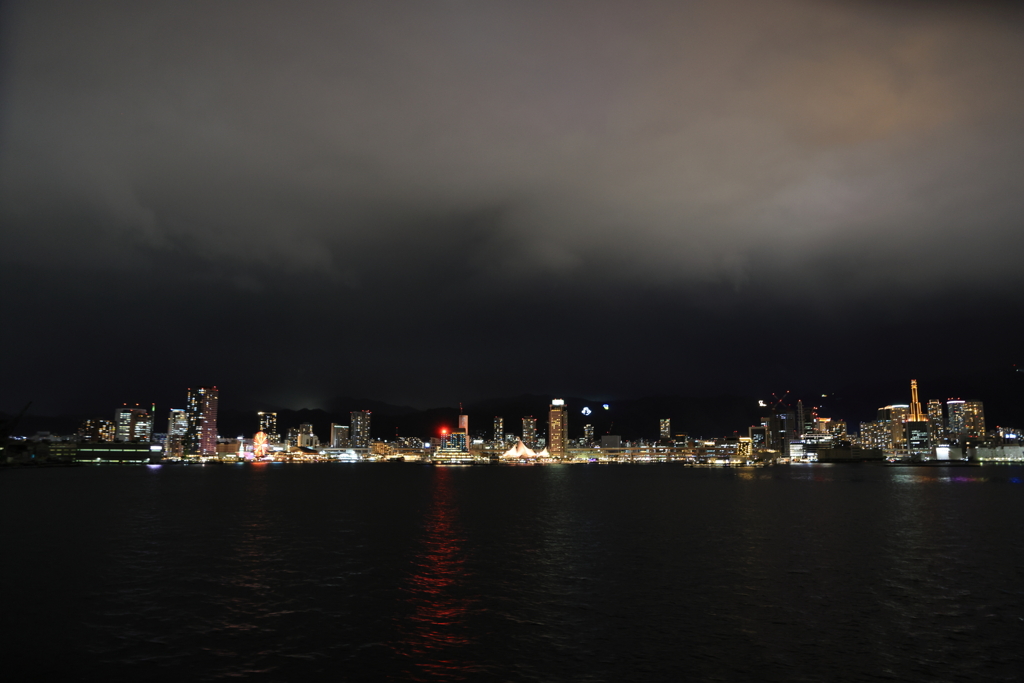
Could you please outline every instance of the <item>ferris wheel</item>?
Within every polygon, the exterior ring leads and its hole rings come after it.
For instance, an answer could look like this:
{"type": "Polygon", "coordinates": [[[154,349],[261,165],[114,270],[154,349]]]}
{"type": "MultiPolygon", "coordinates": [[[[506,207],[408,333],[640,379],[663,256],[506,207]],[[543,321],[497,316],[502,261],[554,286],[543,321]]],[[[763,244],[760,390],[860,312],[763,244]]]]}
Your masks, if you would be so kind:
{"type": "Polygon", "coordinates": [[[259,431],[254,435],[253,444],[253,454],[255,460],[260,460],[267,456],[268,446],[267,435],[263,431],[259,431]]]}

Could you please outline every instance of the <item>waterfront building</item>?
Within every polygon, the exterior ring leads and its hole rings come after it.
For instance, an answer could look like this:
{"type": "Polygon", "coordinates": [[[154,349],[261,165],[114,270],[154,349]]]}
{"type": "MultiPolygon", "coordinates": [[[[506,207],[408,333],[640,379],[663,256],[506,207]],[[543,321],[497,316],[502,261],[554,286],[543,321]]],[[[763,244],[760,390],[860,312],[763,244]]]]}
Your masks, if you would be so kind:
{"type": "Polygon", "coordinates": [[[946,432],[943,414],[942,402],[937,399],[932,399],[928,401],[927,414],[929,425],[929,437],[933,446],[939,445],[945,441],[946,437],[946,432]]]}
{"type": "Polygon", "coordinates": [[[985,437],[985,423],[983,405],[981,401],[968,401],[957,399],[949,399],[947,403],[947,435],[949,440],[962,443],[967,439],[980,439],[985,437]]]}
{"type": "Polygon", "coordinates": [[[584,446],[590,447],[594,445],[595,440],[594,425],[592,424],[584,424],[584,446]]]}
{"type": "Polygon", "coordinates": [[[169,412],[167,433],[169,438],[173,436],[183,438],[187,432],[188,424],[188,417],[186,409],[171,409],[169,412]]]}
{"type": "Polygon", "coordinates": [[[181,458],[183,454],[184,442],[188,429],[188,414],[186,409],[171,409],[168,418],[167,436],[164,442],[164,453],[165,457],[176,458],[181,458]]]}
{"type": "Polygon", "coordinates": [[[503,418],[499,416],[494,416],[494,430],[493,441],[496,443],[500,443],[504,441],[504,437],[503,418]]]}
{"type": "Polygon", "coordinates": [[[205,387],[189,388],[187,398],[187,427],[186,434],[183,440],[183,455],[193,457],[215,455],[217,442],[217,420],[219,393],[217,387],[205,387]]]}
{"type": "Polygon", "coordinates": [[[115,441],[122,442],[149,442],[151,438],[153,429],[153,416],[151,412],[137,406],[131,408],[126,405],[115,410],[115,441]]]}
{"type": "Polygon", "coordinates": [[[567,412],[564,399],[553,399],[549,409],[547,448],[551,456],[556,458],[565,457],[568,453],[568,435],[567,412]]]}
{"type": "Polygon", "coordinates": [[[667,441],[671,439],[671,422],[670,418],[662,418],[659,423],[659,439],[663,441],[667,441]]]}
{"type": "Polygon", "coordinates": [[[986,432],[983,405],[982,401],[964,401],[964,426],[966,437],[973,439],[984,439],[986,432]]]}
{"type": "Polygon", "coordinates": [[[947,422],[948,436],[951,441],[960,441],[965,437],[964,416],[964,407],[965,401],[957,399],[949,399],[947,402],[947,422]]]}
{"type": "Polygon", "coordinates": [[[767,450],[769,441],[768,434],[768,426],[765,424],[754,426],[750,426],[748,430],[748,437],[751,441],[752,447],[754,451],[760,451],[767,450]]]}
{"type": "Polygon", "coordinates": [[[951,441],[963,442],[966,438],[974,439],[985,438],[985,425],[983,405],[982,401],[967,401],[956,399],[949,399],[947,403],[947,424],[948,436],[951,441]]]}
{"type": "Polygon", "coordinates": [[[923,411],[919,400],[917,383],[916,379],[911,379],[911,401],[908,414],[904,424],[904,430],[908,453],[912,456],[920,456],[929,454],[931,450],[931,445],[929,437],[930,423],[923,411]]]}
{"type": "Polygon", "coordinates": [[[304,423],[300,425],[298,432],[298,436],[296,445],[301,448],[318,448],[320,444],[318,438],[313,431],[313,425],[310,423],[304,423]]]}
{"type": "Polygon", "coordinates": [[[467,433],[460,430],[456,430],[446,435],[443,441],[442,448],[446,451],[455,452],[455,451],[465,453],[469,451],[469,442],[467,433]]]}
{"type": "Polygon", "coordinates": [[[350,415],[351,435],[350,439],[352,447],[363,448],[367,448],[370,442],[371,420],[371,411],[368,410],[352,411],[350,415]]]}
{"type": "Polygon", "coordinates": [[[622,447],[621,435],[610,435],[606,434],[601,436],[600,449],[616,449],[622,447]]]}
{"type": "Polygon", "coordinates": [[[332,423],[331,428],[331,448],[346,448],[350,446],[349,426],[336,423],[332,423]]]}
{"type": "Polygon", "coordinates": [[[91,419],[83,421],[76,434],[81,442],[113,442],[115,438],[116,426],[114,422],[110,420],[100,419],[91,419]]]}
{"type": "Polygon", "coordinates": [[[795,413],[780,406],[775,412],[766,419],[761,420],[767,425],[768,448],[788,457],[790,449],[790,443],[796,440],[797,434],[797,421],[795,413]]]}
{"type": "Polygon", "coordinates": [[[530,416],[522,418],[522,440],[526,447],[531,448],[535,448],[537,439],[536,432],[536,418],[530,416]]]}
{"type": "Polygon", "coordinates": [[[280,442],[280,436],[277,425],[277,413],[261,411],[257,413],[259,421],[259,430],[265,434],[268,442],[274,444],[280,442]]]}

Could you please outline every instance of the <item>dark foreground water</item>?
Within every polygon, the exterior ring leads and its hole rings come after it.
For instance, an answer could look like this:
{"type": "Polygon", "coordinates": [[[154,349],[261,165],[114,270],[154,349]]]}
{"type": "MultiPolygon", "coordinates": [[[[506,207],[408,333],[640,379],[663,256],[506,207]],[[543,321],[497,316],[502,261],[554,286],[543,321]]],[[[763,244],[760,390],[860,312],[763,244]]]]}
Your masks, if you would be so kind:
{"type": "Polygon", "coordinates": [[[1016,467],[938,469],[845,465],[711,470],[669,465],[433,468],[424,466],[366,464],[85,468],[0,471],[2,525],[2,678],[10,680],[56,674],[63,680],[478,680],[487,681],[864,680],[935,681],[1022,680],[1024,669],[1024,469],[1016,467]]]}

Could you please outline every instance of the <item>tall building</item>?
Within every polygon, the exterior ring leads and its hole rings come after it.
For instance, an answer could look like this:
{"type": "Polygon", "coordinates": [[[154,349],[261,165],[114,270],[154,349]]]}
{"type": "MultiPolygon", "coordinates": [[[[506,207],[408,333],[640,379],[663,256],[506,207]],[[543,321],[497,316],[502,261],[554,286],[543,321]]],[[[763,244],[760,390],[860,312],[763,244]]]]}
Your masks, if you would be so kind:
{"type": "Polygon", "coordinates": [[[184,442],[188,429],[188,413],[186,409],[171,409],[168,418],[167,436],[164,446],[164,456],[174,458],[182,458],[184,449],[184,442]]]}
{"type": "Polygon", "coordinates": [[[495,443],[500,443],[504,441],[504,437],[503,418],[499,416],[494,416],[494,435],[493,439],[495,443]]]}
{"type": "Polygon", "coordinates": [[[468,415],[462,414],[458,418],[458,429],[460,430],[468,436],[468,415]]]}
{"type": "Polygon", "coordinates": [[[318,448],[320,444],[318,438],[313,431],[313,425],[310,423],[304,423],[300,425],[298,433],[297,446],[307,448],[318,448]]]}
{"type": "Polygon", "coordinates": [[[984,417],[983,402],[979,401],[968,401],[957,399],[948,399],[947,404],[947,421],[946,436],[951,441],[962,442],[967,438],[975,439],[984,438],[986,429],[984,417]]]}
{"type": "Polygon", "coordinates": [[[593,424],[584,424],[584,442],[585,446],[589,447],[593,446],[595,441],[594,426],[593,424]]]}
{"type": "Polygon", "coordinates": [[[983,406],[983,402],[970,400],[968,401],[963,401],[963,433],[965,438],[976,439],[984,438],[986,431],[983,406]]]}
{"type": "Polygon", "coordinates": [[[941,400],[935,399],[928,400],[927,414],[929,425],[929,436],[933,446],[941,444],[945,441],[946,435],[942,404],[941,400]]]}
{"type": "Polygon", "coordinates": [[[183,438],[186,435],[188,427],[188,415],[186,409],[171,409],[169,413],[167,431],[168,437],[175,436],[183,438]]]}
{"type": "Polygon", "coordinates": [[[795,431],[797,436],[801,436],[810,432],[808,416],[803,404],[802,400],[798,400],[797,403],[796,414],[795,431]]]}
{"type": "Polygon", "coordinates": [[[568,436],[567,411],[563,399],[553,399],[549,409],[549,417],[547,447],[548,451],[552,457],[566,457],[568,453],[568,436]]]}
{"type": "Polygon", "coordinates": [[[185,437],[183,441],[183,454],[189,457],[216,455],[217,438],[218,388],[214,387],[205,387],[189,388],[186,408],[188,424],[185,437]]]}
{"type": "Polygon", "coordinates": [[[928,455],[931,449],[931,445],[929,437],[930,423],[923,411],[919,400],[917,380],[911,379],[911,401],[904,425],[905,436],[908,453],[912,456],[928,455]]]}
{"type": "Polygon", "coordinates": [[[469,452],[469,443],[468,434],[464,431],[460,430],[456,430],[444,436],[442,448],[447,451],[469,452]]]}
{"type": "Polygon", "coordinates": [[[102,419],[90,419],[83,422],[79,428],[77,434],[80,441],[87,442],[113,442],[115,438],[116,426],[113,421],[102,419]]]}
{"type": "Polygon", "coordinates": [[[277,412],[261,412],[257,413],[259,421],[259,430],[265,433],[269,442],[275,444],[280,442],[280,435],[278,431],[277,422],[277,412]]]}
{"type": "Polygon", "coordinates": [[[667,441],[671,439],[671,422],[670,418],[662,418],[659,423],[659,439],[662,440],[667,441]]]}
{"type": "Polygon", "coordinates": [[[790,456],[790,444],[797,438],[797,421],[796,414],[785,406],[778,405],[770,416],[760,418],[765,429],[766,448],[777,452],[786,457],[790,456]]]}
{"type": "Polygon", "coordinates": [[[861,423],[860,441],[862,446],[869,448],[875,448],[893,451],[905,451],[907,447],[907,436],[905,424],[910,410],[909,405],[898,404],[886,406],[878,409],[877,419],[873,422],[861,423]]]}
{"type": "Polygon", "coordinates": [[[949,399],[947,402],[947,430],[949,441],[961,442],[966,438],[965,409],[966,401],[955,399],[949,399]]]}
{"type": "Polygon", "coordinates": [[[153,427],[153,416],[151,411],[138,407],[130,408],[126,406],[115,410],[115,441],[122,442],[148,442],[151,438],[153,427]]]}
{"type": "Polygon", "coordinates": [[[536,446],[536,418],[530,416],[522,418],[522,440],[525,446],[532,449],[536,446]]]}
{"type": "Polygon", "coordinates": [[[349,426],[336,423],[331,424],[331,447],[336,448],[346,448],[350,446],[349,426]]]}
{"type": "Polygon", "coordinates": [[[371,411],[365,410],[355,411],[350,413],[351,436],[350,435],[351,446],[359,448],[365,448],[369,447],[370,441],[371,419],[371,411]]]}

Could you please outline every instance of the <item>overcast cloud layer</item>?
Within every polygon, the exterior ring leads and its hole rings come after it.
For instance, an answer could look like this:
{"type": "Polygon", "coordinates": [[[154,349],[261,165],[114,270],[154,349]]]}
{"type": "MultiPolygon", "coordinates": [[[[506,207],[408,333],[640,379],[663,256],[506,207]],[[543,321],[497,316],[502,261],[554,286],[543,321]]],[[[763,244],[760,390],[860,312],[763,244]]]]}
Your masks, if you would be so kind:
{"type": "Polygon", "coordinates": [[[986,363],[1020,363],[1024,189],[1024,15],[1011,3],[899,2],[441,2],[336,3],[37,3],[5,7],[0,140],[0,276],[6,302],[2,410],[31,398],[52,409],[178,396],[190,384],[217,383],[225,396],[308,405],[335,394],[424,404],[530,391],[599,395],[773,390],[915,373],[970,372],[986,363]]]}

